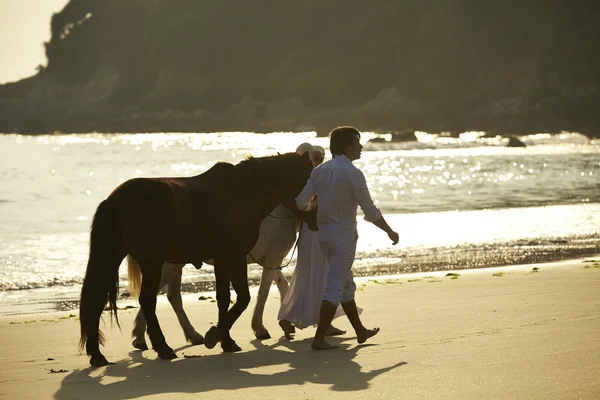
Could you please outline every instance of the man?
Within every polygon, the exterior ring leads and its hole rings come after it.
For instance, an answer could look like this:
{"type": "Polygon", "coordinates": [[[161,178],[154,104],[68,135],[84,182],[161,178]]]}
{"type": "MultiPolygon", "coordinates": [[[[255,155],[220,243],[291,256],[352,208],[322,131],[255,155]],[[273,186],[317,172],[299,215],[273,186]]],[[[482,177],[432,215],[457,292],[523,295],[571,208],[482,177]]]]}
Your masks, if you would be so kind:
{"type": "Polygon", "coordinates": [[[366,184],[366,180],[363,173],[351,163],[360,158],[362,148],[359,131],[352,127],[336,127],[330,134],[330,148],[333,158],[315,169],[305,187],[296,199],[296,203],[299,209],[306,210],[312,198],[317,195],[317,223],[319,231],[319,241],[324,254],[330,265],[325,290],[323,294],[317,330],[311,347],[316,350],[334,349],[338,347],[325,342],[325,334],[335,314],[337,307],[341,304],[356,333],[358,342],[362,343],[379,332],[379,328],[367,329],[362,323],[354,300],[356,288],[351,270],[355,255],[358,236],[356,225],[357,208],[359,204],[365,215],[365,220],[371,222],[387,233],[394,245],[400,240],[397,233],[391,229],[372,200],[366,184]]]}

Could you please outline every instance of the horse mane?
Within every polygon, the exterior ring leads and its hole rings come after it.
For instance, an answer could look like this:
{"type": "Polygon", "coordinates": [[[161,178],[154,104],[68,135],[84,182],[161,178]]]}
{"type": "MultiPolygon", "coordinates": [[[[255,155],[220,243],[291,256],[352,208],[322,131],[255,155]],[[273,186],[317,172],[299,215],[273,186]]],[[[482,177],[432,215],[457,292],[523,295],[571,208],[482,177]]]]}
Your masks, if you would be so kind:
{"type": "Polygon", "coordinates": [[[261,164],[264,164],[270,160],[281,158],[282,154],[277,154],[279,155],[273,155],[260,157],[256,157],[251,155],[249,155],[242,160],[236,165],[243,166],[249,166],[261,164]]]}
{"type": "Polygon", "coordinates": [[[290,176],[290,178],[298,174],[302,164],[301,156],[296,153],[287,153],[260,157],[249,156],[234,166],[241,179],[240,184],[249,188],[247,189],[256,189],[262,186],[271,186],[275,180],[281,180],[281,176],[290,176]]]}
{"type": "MultiPolygon", "coordinates": [[[[236,165],[237,169],[251,172],[256,171],[262,171],[273,168],[276,172],[278,170],[277,166],[284,169],[285,171],[289,170],[293,170],[297,168],[296,164],[300,157],[295,153],[287,153],[283,154],[260,157],[248,156],[236,165]]],[[[281,173],[281,169],[277,172],[281,173]]]]}

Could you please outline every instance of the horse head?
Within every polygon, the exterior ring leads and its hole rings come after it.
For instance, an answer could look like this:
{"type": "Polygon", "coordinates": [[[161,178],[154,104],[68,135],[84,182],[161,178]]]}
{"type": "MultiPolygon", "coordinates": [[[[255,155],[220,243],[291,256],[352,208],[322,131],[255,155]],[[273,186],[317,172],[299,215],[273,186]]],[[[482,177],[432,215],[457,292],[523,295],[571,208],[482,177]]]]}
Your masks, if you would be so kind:
{"type": "Polygon", "coordinates": [[[313,169],[313,165],[308,152],[305,152],[300,155],[297,153],[288,153],[278,156],[282,158],[282,168],[280,171],[282,175],[280,190],[286,199],[297,197],[304,187],[309,179],[313,169]]]}
{"type": "Polygon", "coordinates": [[[239,172],[236,179],[236,189],[240,194],[240,200],[248,207],[256,209],[255,217],[261,222],[277,204],[292,203],[304,187],[312,172],[313,166],[308,153],[300,155],[296,153],[286,153],[278,155],[253,158],[249,158],[236,165],[236,169],[239,172]]]}

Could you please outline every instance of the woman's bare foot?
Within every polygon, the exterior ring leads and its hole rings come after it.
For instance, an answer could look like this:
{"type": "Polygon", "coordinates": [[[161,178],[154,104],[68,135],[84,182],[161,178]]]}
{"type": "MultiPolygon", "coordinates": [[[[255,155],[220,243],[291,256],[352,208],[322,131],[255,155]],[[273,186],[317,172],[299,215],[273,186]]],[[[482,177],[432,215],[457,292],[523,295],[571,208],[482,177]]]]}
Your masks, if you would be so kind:
{"type": "Polygon", "coordinates": [[[290,321],[284,320],[280,320],[279,323],[280,326],[284,332],[285,337],[289,340],[291,340],[295,337],[292,335],[296,332],[293,326],[290,321]]]}
{"type": "Polygon", "coordinates": [[[326,342],[322,339],[319,339],[315,338],[312,343],[311,348],[315,350],[325,350],[336,349],[340,347],[336,345],[332,345],[326,342]]]}
{"type": "Polygon", "coordinates": [[[346,331],[342,330],[337,328],[332,325],[330,325],[327,329],[325,333],[325,336],[335,336],[342,335],[346,333],[346,331]]]}
{"type": "Polygon", "coordinates": [[[365,328],[365,330],[359,333],[357,333],[357,340],[359,344],[361,344],[371,337],[376,335],[380,330],[380,328],[375,328],[370,330],[365,328]]]}

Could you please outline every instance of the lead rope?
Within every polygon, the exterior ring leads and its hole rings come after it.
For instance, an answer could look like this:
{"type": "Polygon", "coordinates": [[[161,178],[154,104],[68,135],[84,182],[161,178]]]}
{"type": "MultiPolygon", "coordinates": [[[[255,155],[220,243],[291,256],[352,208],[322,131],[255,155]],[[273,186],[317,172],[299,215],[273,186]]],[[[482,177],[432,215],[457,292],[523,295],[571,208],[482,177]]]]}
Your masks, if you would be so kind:
{"type": "MultiPolygon", "coordinates": [[[[292,254],[288,262],[285,266],[281,266],[274,268],[268,268],[264,267],[262,268],[271,269],[277,269],[281,270],[284,268],[288,267],[291,262],[293,258],[294,253],[298,245],[301,236],[302,228],[304,221],[302,220],[300,225],[299,234],[297,239],[292,250],[292,254]]],[[[260,265],[260,263],[255,259],[251,253],[250,251],[248,254],[250,257],[255,263],[260,265]]],[[[276,218],[288,218],[286,217],[273,217],[276,218]]]]}

